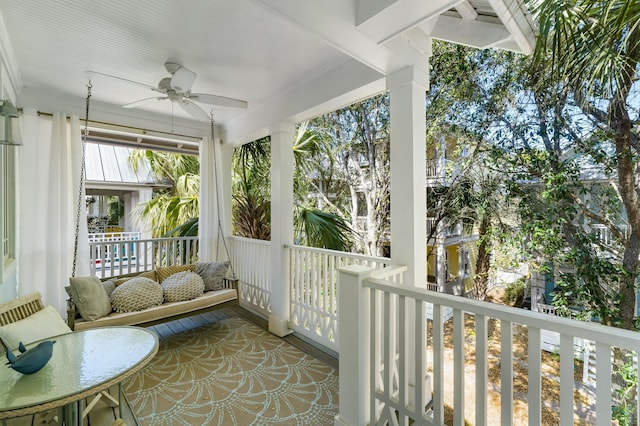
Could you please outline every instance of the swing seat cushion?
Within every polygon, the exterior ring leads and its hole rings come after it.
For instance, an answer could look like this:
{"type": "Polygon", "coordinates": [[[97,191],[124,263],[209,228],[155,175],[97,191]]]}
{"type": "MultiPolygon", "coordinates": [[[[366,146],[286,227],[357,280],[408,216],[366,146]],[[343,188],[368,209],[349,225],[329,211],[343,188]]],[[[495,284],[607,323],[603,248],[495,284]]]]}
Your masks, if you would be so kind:
{"type": "Polygon", "coordinates": [[[158,268],[152,272],[157,273],[158,282],[143,277],[147,272],[134,275],[114,277],[107,280],[102,284],[106,287],[109,280],[117,283],[121,279],[122,285],[109,285],[113,311],[106,315],[93,321],[78,318],[73,296],[69,301],[69,305],[67,321],[72,330],[82,330],[105,326],[139,325],[146,326],[216,309],[238,305],[238,279],[224,277],[229,267],[229,262],[203,262],[197,266],[204,273],[196,275],[193,271],[197,268],[195,264],[158,268]],[[148,308],[141,309],[140,299],[155,298],[148,308]],[[207,283],[211,286],[215,285],[219,289],[213,290],[202,289],[207,283]],[[144,291],[134,284],[143,282],[144,291]],[[136,305],[133,309],[130,305],[136,305]]]}

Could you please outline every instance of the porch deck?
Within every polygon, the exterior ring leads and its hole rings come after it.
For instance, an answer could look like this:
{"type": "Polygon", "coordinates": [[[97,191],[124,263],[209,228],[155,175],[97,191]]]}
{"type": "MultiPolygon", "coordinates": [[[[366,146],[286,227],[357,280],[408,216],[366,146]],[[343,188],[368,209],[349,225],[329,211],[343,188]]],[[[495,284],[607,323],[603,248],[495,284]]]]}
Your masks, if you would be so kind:
{"type": "MultiPolygon", "coordinates": [[[[258,326],[262,329],[267,330],[267,321],[240,307],[220,309],[214,312],[209,312],[153,326],[148,328],[157,333],[160,338],[166,337],[192,329],[213,324],[222,320],[234,318],[242,318],[258,326]]],[[[99,402],[85,420],[84,425],[91,426],[112,426],[119,415],[118,408],[109,407],[105,402],[99,402]]],[[[321,351],[315,347],[294,336],[290,335],[281,339],[303,352],[319,360],[333,368],[338,369],[337,359],[321,351]]],[[[37,416],[26,416],[18,418],[7,420],[6,426],[18,426],[52,424],[57,424],[53,422],[45,423],[37,416]]],[[[127,400],[123,394],[122,418],[127,426],[139,425],[127,400]]],[[[117,385],[109,390],[110,394],[117,398],[117,385]]],[[[82,402],[85,406],[91,401],[87,400],[82,402]]]]}
{"type": "MultiPolygon", "coordinates": [[[[390,259],[291,245],[278,246],[266,241],[229,237],[230,257],[239,286],[239,305],[266,318],[278,320],[306,340],[324,347],[340,361],[340,411],[338,420],[343,424],[368,424],[371,418],[382,424],[400,416],[403,423],[464,425],[466,420],[474,420],[476,424],[494,424],[499,417],[501,424],[542,424],[549,415],[561,425],[587,424],[611,425],[612,406],[621,404],[616,376],[624,366],[613,358],[614,353],[628,354],[637,378],[637,355],[640,351],[640,336],[634,332],[488,303],[414,287],[405,275],[406,266],[392,264],[390,259]],[[276,253],[287,260],[287,267],[274,274],[272,258],[276,253]],[[582,378],[576,379],[576,362],[583,363],[582,378]],[[554,347],[546,348],[552,334],[554,347]],[[583,345],[589,353],[581,353],[583,345]]],[[[176,263],[197,255],[197,243],[173,239],[151,253],[161,253],[164,261],[176,263]]],[[[638,398],[632,398],[626,409],[635,417],[638,413],[638,398]]],[[[126,271],[134,272],[145,269],[146,263],[126,264],[126,271]]]]}

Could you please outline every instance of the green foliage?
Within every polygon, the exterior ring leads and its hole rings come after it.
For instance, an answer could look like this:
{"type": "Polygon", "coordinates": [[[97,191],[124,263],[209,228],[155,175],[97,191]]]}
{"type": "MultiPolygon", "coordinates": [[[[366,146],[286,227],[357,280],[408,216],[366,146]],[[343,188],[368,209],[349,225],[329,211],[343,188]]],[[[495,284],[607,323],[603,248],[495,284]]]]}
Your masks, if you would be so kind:
{"type": "Polygon", "coordinates": [[[612,407],[612,419],[617,420],[619,425],[624,426],[635,424],[634,420],[637,402],[636,397],[638,382],[637,368],[635,368],[633,360],[633,354],[627,353],[625,356],[625,361],[616,371],[620,385],[614,388],[614,404],[612,407]]]}
{"type": "Polygon", "coordinates": [[[355,252],[381,256],[384,245],[389,241],[390,219],[389,213],[390,209],[389,186],[390,180],[389,143],[389,94],[381,94],[309,121],[308,130],[315,134],[322,149],[317,151],[310,159],[308,176],[314,177],[306,182],[309,191],[319,195],[314,204],[310,200],[300,203],[327,211],[347,219],[351,225],[351,238],[355,252]]]}
{"type": "Polygon", "coordinates": [[[508,284],[505,288],[504,296],[506,301],[510,303],[514,306],[521,306],[524,299],[524,295],[526,284],[525,278],[520,278],[512,283],[508,284]]]}
{"type": "Polygon", "coordinates": [[[108,196],[108,225],[118,226],[120,222],[120,218],[124,217],[124,203],[121,201],[119,196],[108,196]]]}
{"type": "Polygon", "coordinates": [[[232,208],[232,221],[233,233],[244,237],[265,240],[269,240],[271,235],[270,228],[271,213],[270,204],[270,138],[263,138],[243,145],[235,149],[233,157],[233,168],[234,172],[232,184],[233,199],[232,208]]]}
{"type": "MultiPolygon", "coordinates": [[[[346,221],[338,214],[321,210],[306,204],[309,188],[313,186],[310,182],[314,164],[316,164],[326,146],[324,139],[308,127],[307,123],[302,123],[299,127],[292,147],[295,161],[294,193],[296,201],[294,211],[294,228],[296,241],[310,246],[340,250],[347,250],[350,246],[350,236],[351,230],[346,221]]],[[[271,236],[270,222],[271,218],[270,191],[270,138],[264,138],[237,148],[234,155],[233,212],[233,229],[235,234],[250,238],[269,240],[271,236]]]]}
{"type": "MultiPolygon", "coordinates": [[[[615,204],[625,206],[614,213],[604,201],[593,208],[575,201],[581,215],[611,231],[613,243],[609,245],[588,239],[570,224],[579,222],[569,215],[560,216],[566,223],[560,224],[557,242],[567,241],[563,250],[569,260],[576,262],[575,279],[567,279],[563,291],[578,299],[589,299],[594,312],[606,323],[632,328],[634,323],[636,280],[640,247],[637,243],[640,227],[640,201],[637,196],[638,132],[631,115],[637,114],[639,88],[637,82],[640,64],[640,8],[635,0],[615,0],[604,2],[596,0],[564,1],[546,0],[537,3],[535,13],[538,19],[540,32],[529,80],[539,113],[539,134],[547,152],[552,153],[555,163],[561,163],[568,143],[574,157],[581,154],[586,160],[581,165],[594,164],[603,172],[616,174],[607,176],[615,182],[615,204]],[[628,219],[631,232],[625,235],[615,221],[628,219]],[[598,264],[598,259],[607,259],[612,265],[598,264]],[[594,267],[585,264],[592,261],[597,263],[594,267]]],[[[560,201],[560,194],[552,194],[551,199],[560,201]]],[[[565,211],[566,203],[560,202],[558,208],[565,211]]],[[[614,196],[605,192],[606,199],[611,200],[614,196]]]]}
{"type": "MultiPolygon", "coordinates": [[[[434,44],[432,89],[428,96],[428,137],[435,139],[442,133],[484,142],[482,152],[477,161],[503,179],[492,201],[506,201],[499,210],[499,220],[513,223],[518,232],[496,234],[517,251],[510,253],[516,259],[523,258],[532,263],[552,262],[562,269],[554,304],[569,309],[578,306],[585,318],[597,318],[605,323],[629,328],[633,326],[635,280],[638,270],[638,246],[622,226],[636,230],[640,228],[640,203],[637,197],[637,165],[640,143],[631,113],[637,118],[640,87],[637,81],[640,52],[640,9],[634,1],[620,0],[610,2],[545,0],[536,12],[541,20],[539,43],[535,61],[523,56],[491,51],[478,52],[464,47],[434,44]],[[603,229],[609,237],[602,239],[595,236],[595,229],[603,229]]],[[[470,206],[474,199],[460,198],[470,206]]],[[[430,210],[442,206],[429,202],[430,210]]]]}
{"type": "Polygon", "coordinates": [[[295,224],[296,235],[300,238],[302,242],[309,246],[336,250],[341,251],[349,251],[350,241],[351,229],[347,221],[335,214],[298,205],[296,207],[295,224]]]}
{"type": "Polygon", "coordinates": [[[152,172],[157,180],[168,185],[166,189],[155,190],[152,199],[137,206],[133,212],[138,221],[150,223],[153,237],[160,237],[178,226],[199,215],[199,189],[200,183],[198,158],[190,155],[177,154],[165,152],[146,150],[136,150],[131,153],[129,160],[136,171],[140,165],[141,161],[146,160],[149,164],[152,172]]]}
{"type": "Polygon", "coordinates": [[[176,237],[193,237],[198,236],[199,228],[199,217],[191,218],[186,221],[186,222],[171,230],[162,236],[163,238],[176,237]]]}

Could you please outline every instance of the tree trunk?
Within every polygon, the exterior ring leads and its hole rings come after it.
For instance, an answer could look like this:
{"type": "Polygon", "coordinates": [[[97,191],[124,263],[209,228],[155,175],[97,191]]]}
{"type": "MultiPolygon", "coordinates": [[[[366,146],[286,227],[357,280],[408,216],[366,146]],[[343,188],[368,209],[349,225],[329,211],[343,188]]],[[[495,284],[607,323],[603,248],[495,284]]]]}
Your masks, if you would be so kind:
{"type": "Polygon", "coordinates": [[[479,237],[478,256],[476,260],[476,271],[474,279],[474,287],[475,295],[477,300],[486,300],[488,289],[488,283],[491,257],[492,245],[488,234],[489,222],[487,217],[483,217],[480,223],[479,230],[479,237]]]}
{"type": "Polygon", "coordinates": [[[624,272],[620,280],[620,291],[621,295],[620,308],[621,314],[623,321],[623,327],[627,329],[634,329],[633,320],[635,315],[636,295],[636,272],[638,267],[640,252],[640,240],[637,236],[637,231],[635,230],[630,236],[626,245],[622,264],[624,272]]]}
{"type": "Polygon", "coordinates": [[[616,146],[618,179],[621,197],[626,210],[631,232],[625,248],[622,265],[623,269],[623,275],[620,280],[620,291],[621,295],[620,310],[624,328],[633,329],[633,319],[635,312],[635,283],[640,251],[640,202],[636,188],[636,168],[630,135],[630,121],[625,100],[617,98],[612,101],[610,110],[611,120],[616,146]]]}

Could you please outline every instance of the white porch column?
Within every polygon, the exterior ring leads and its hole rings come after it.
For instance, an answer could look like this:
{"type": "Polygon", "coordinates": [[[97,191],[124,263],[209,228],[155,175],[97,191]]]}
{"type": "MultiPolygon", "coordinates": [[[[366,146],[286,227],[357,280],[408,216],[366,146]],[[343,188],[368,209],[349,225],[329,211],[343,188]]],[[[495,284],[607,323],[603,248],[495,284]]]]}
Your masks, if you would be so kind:
{"type": "MultiPolygon", "coordinates": [[[[132,222],[132,226],[131,230],[135,230],[140,232],[140,239],[152,239],[152,225],[148,222],[141,224],[136,225],[136,222],[132,222]]],[[[153,189],[149,187],[150,188],[144,188],[137,191],[137,198],[135,204],[132,203],[132,210],[137,204],[144,203],[150,201],[153,197],[153,189]]]]}
{"type": "Polygon", "coordinates": [[[294,164],[293,153],[294,122],[281,122],[270,128],[271,142],[271,305],[272,311],[269,317],[269,331],[281,337],[291,333],[288,324],[290,317],[290,264],[288,252],[283,245],[293,243],[293,168],[294,164]]]}
{"type": "Polygon", "coordinates": [[[391,256],[393,263],[408,266],[405,283],[426,289],[426,146],[425,142],[426,124],[425,93],[428,87],[428,73],[412,65],[387,76],[387,87],[390,93],[391,211],[391,256]]]}
{"type": "Polygon", "coordinates": [[[362,281],[374,270],[360,265],[350,265],[339,269],[337,286],[338,296],[339,376],[339,392],[340,398],[339,413],[334,420],[334,426],[353,425],[365,425],[370,423],[370,324],[369,303],[370,291],[362,286],[362,281]]]}
{"type": "MultiPolygon", "coordinates": [[[[428,86],[428,68],[423,69],[411,65],[394,73],[387,77],[387,87],[390,93],[390,154],[391,186],[390,190],[391,212],[391,259],[394,264],[407,265],[404,285],[426,288],[427,279],[426,232],[426,93],[428,86]]],[[[425,386],[424,378],[416,377],[414,356],[410,355],[408,360],[409,378],[409,403],[414,404],[413,398],[415,386],[425,386]]],[[[411,324],[421,317],[412,307],[406,311],[407,324],[411,324]]],[[[409,354],[415,354],[415,341],[409,338],[409,354]]]]}

